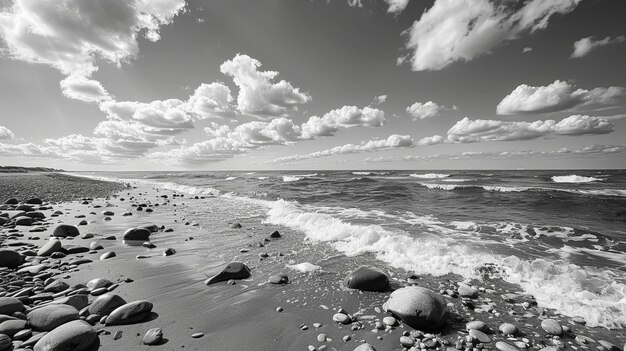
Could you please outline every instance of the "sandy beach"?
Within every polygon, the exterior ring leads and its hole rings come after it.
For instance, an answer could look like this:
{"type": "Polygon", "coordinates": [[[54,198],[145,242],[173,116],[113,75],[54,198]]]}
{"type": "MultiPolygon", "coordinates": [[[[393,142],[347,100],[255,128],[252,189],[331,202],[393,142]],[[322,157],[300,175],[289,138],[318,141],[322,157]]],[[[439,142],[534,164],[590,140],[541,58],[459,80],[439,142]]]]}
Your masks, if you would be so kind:
{"type": "MultiPolygon", "coordinates": [[[[483,280],[465,281],[459,276],[412,276],[411,272],[392,270],[372,257],[370,267],[388,276],[390,286],[382,293],[346,288],[345,278],[363,261],[336,252],[327,244],[310,242],[292,229],[263,223],[253,214],[247,217],[238,215],[243,210],[227,198],[196,196],[141,184],[126,185],[56,174],[0,175],[2,201],[16,197],[20,204],[3,204],[0,213],[2,220],[0,262],[7,262],[8,250],[18,253],[23,263],[1,269],[0,309],[7,315],[1,315],[0,333],[14,334],[0,342],[0,349],[71,350],[242,350],[464,350],[497,349],[509,351],[526,349],[619,351],[626,347],[622,330],[586,327],[583,319],[563,316],[557,311],[538,306],[533,297],[523,294],[519,287],[487,276],[483,280]],[[393,292],[411,286],[418,286],[432,290],[443,301],[448,312],[444,325],[433,330],[417,330],[385,311],[383,306],[393,292]],[[103,294],[115,294],[125,302],[148,301],[153,307],[132,311],[117,325],[110,316],[89,313],[94,301],[103,294]],[[54,328],[40,327],[34,311],[56,303],[73,305],[80,315],[70,313],[54,328]],[[226,279],[207,286],[205,281],[219,272],[230,262],[243,262],[250,270],[250,276],[243,279],[226,279]],[[92,345],[66,344],[57,340],[66,336],[56,330],[81,319],[88,321],[79,325],[88,329],[78,336],[92,345]],[[148,239],[131,246],[122,239],[126,230],[142,226],[152,229],[148,239]],[[152,328],[162,329],[162,339],[154,345],[144,345],[144,335],[152,328]],[[69,225],[79,232],[57,239],[51,238],[60,224],[69,225]],[[41,249],[52,240],[60,240],[61,248],[43,257],[41,249]],[[46,329],[57,338],[48,344],[33,342],[46,329]],[[287,284],[270,284],[275,274],[286,274],[287,284]],[[43,202],[18,209],[21,204],[36,196],[43,202]],[[24,305],[7,309],[9,298],[17,299],[24,305]],[[86,287],[93,279],[101,279],[95,288],[86,287]],[[34,221],[15,223],[26,214],[34,221]],[[115,257],[103,258],[113,251],[115,257]],[[98,337],[92,343],[91,332],[98,337]]],[[[64,314],[53,309],[51,315],[64,314]]]]}

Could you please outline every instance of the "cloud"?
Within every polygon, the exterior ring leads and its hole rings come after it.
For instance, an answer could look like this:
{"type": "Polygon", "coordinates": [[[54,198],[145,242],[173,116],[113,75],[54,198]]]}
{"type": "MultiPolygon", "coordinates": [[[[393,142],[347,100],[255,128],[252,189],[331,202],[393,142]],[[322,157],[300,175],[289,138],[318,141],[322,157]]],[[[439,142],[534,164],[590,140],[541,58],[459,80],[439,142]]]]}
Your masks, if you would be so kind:
{"type": "Polygon", "coordinates": [[[381,95],[375,97],[370,104],[370,106],[374,106],[379,105],[383,103],[387,100],[388,96],[389,95],[381,95]]]}
{"type": "Polygon", "coordinates": [[[412,116],[414,120],[429,118],[437,116],[441,112],[446,109],[445,107],[436,103],[432,101],[425,102],[427,103],[416,102],[406,108],[406,112],[407,112],[412,116]]]}
{"type": "Polygon", "coordinates": [[[543,150],[521,150],[499,151],[468,151],[456,153],[452,153],[428,155],[411,155],[400,157],[384,157],[366,158],[365,163],[382,163],[391,162],[414,161],[449,160],[488,159],[537,158],[541,157],[548,158],[570,158],[594,156],[595,157],[612,157],[626,154],[626,145],[589,145],[579,149],[563,148],[555,150],[541,151],[543,150]]]}
{"type": "Polygon", "coordinates": [[[36,0],[15,0],[11,6],[0,11],[0,33],[10,56],[16,59],[32,63],[40,63],[50,65],[66,75],[80,74],[86,77],[97,70],[96,59],[100,58],[115,64],[120,63],[136,56],[139,50],[137,38],[141,35],[152,41],[159,40],[159,27],[169,24],[175,16],[184,10],[185,0],[162,0],[156,1],[136,0],[132,1],[114,0],[107,1],[75,0],[41,1],[36,0]]]}
{"type": "Polygon", "coordinates": [[[111,97],[100,82],[90,79],[80,74],[72,74],[60,82],[60,85],[63,95],[69,98],[89,102],[98,102],[111,100],[111,97]]]}
{"type": "Polygon", "coordinates": [[[579,58],[583,57],[587,55],[592,51],[600,47],[608,45],[621,43],[626,41],[626,36],[618,36],[614,38],[608,36],[601,40],[593,40],[592,36],[583,38],[573,43],[574,50],[570,56],[570,58],[579,58]]]}
{"type": "Polygon", "coordinates": [[[358,126],[373,127],[380,127],[386,122],[384,111],[374,108],[369,107],[359,108],[355,106],[343,106],[342,108],[333,110],[325,114],[321,117],[314,116],[310,117],[308,121],[301,126],[303,139],[311,139],[322,136],[332,136],[340,128],[346,128],[358,126]]]}
{"type": "Polygon", "coordinates": [[[326,157],[341,154],[347,154],[368,153],[392,149],[399,148],[407,148],[415,146],[413,140],[409,135],[404,135],[392,134],[387,139],[375,140],[370,140],[359,145],[351,144],[347,144],[320,151],[307,154],[282,157],[273,160],[268,163],[279,163],[299,161],[299,160],[326,157]]]}
{"type": "Polygon", "coordinates": [[[60,158],[62,157],[52,149],[41,145],[31,143],[19,144],[10,144],[0,143],[0,156],[11,157],[35,157],[56,158],[60,158]]]}
{"type": "Polygon", "coordinates": [[[547,113],[572,109],[578,107],[588,106],[607,105],[614,104],[617,98],[626,94],[626,90],[622,87],[613,86],[608,88],[600,87],[591,90],[581,89],[576,89],[575,85],[564,81],[557,80],[546,86],[531,86],[524,84],[518,86],[497,105],[497,113],[502,115],[547,113]]]}
{"type": "Polygon", "coordinates": [[[470,143],[492,141],[521,141],[552,137],[558,135],[567,135],[571,136],[607,134],[613,132],[613,125],[603,118],[584,115],[572,115],[558,122],[551,120],[540,120],[532,122],[520,122],[476,119],[472,120],[466,117],[459,121],[447,131],[447,138],[436,136],[421,139],[417,144],[421,145],[431,145],[441,143],[470,143]]]}
{"type": "Polygon", "coordinates": [[[240,90],[237,99],[237,108],[240,112],[260,117],[270,117],[283,116],[296,111],[299,105],[309,102],[311,98],[308,94],[300,92],[298,88],[294,88],[289,82],[282,80],[276,83],[271,82],[280,74],[274,71],[259,71],[261,64],[259,61],[246,55],[237,54],[234,58],[223,63],[220,67],[221,72],[233,78],[234,82],[240,90]]]}
{"type": "Polygon", "coordinates": [[[522,51],[523,53],[527,53],[532,51],[534,49],[531,47],[524,47],[522,51]]]}
{"type": "Polygon", "coordinates": [[[215,82],[208,84],[204,83],[199,86],[189,98],[187,102],[187,110],[196,115],[198,119],[217,118],[234,118],[236,115],[235,107],[231,105],[234,99],[231,94],[230,88],[224,84],[219,82],[215,82]]]}
{"type": "Polygon", "coordinates": [[[573,10],[581,0],[515,0],[504,2],[485,0],[436,0],[432,7],[424,12],[419,20],[403,33],[408,37],[405,47],[409,52],[405,58],[410,59],[412,71],[440,70],[458,61],[469,61],[481,55],[490,53],[493,48],[504,42],[518,38],[526,32],[532,33],[547,27],[550,17],[555,14],[566,14],[573,10]]]}
{"type": "Polygon", "coordinates": [[[385,1],[388,5],[389,6],[387,12],[389,13],[398,14],[402,12],[407,6],[409,2],[409,0],[385,0],[385,1]]]}
{"type": "Polygon", "coordinates": [[[2,126],[0,126],[0,139],[10,139],[14,138],[14,134],[13,133],[9,128],[2,126]]]}

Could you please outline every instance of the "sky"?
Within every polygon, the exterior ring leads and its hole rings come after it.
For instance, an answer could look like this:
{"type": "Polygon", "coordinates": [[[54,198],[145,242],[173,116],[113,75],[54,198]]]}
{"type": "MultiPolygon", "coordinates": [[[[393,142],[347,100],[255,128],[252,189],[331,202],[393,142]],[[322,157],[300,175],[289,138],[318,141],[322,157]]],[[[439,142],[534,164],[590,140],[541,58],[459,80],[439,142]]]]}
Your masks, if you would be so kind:
{"type": "Polygon", "coordinates": [[[68,170],[211,170],[336,169],[541,169],[626,168],[626,28],[623,24],[626,2],[619,0],[251,0],[100,0],[0,0],[0,165],[53,167],[68,170]]]}

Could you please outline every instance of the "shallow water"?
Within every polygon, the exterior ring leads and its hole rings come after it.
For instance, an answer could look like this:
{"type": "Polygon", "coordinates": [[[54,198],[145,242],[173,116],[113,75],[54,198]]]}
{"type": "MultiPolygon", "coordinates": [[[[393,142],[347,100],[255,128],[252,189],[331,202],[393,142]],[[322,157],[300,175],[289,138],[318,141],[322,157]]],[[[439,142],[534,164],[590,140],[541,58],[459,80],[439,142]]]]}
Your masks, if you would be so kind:
{"type": "MultiPolygon", "coordinates": [[[[219,206],[221,213],[231,213],[233,218],[287,227],[302,235],[301,240],[329,243],[333,249],[349,256],[363,255],[364,264],[373,254],[383,266],[423,274],[442,275],[455,272],[469,279],[479,277],[481,267],[493,263],[497,268],[490,271],[510,282],[518,284],[527,292],[533,294],[543,306],[555,308],[567,315],[584,316],[590,326],[626,327],[626,171],[595,171],[456,171],[426,172],[398,171],[371,172],[367,171],[267,172],[126,172],[89,174],[102,177],[121,179],[201,196],[214,196],[188,208],[190,218],[206,218],[206,224],[212,222],[210,207],[219,206]]],[[[199,238],[194,245],[211,245],[210,240],[199,238]]]]}

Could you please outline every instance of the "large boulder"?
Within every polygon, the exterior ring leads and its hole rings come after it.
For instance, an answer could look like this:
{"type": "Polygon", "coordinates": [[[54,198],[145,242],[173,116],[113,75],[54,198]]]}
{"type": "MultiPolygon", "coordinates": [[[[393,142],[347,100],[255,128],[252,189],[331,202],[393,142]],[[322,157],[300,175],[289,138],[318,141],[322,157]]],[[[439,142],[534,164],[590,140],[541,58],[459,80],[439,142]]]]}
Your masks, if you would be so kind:
{"type": "Polygon", "coordinates": [[[81,320],[75,320],[62,325],[42,337],[34,346],[34,351],[82,351],[87,350],[98,341],[97,332],[86,322],[81,320]]]}
{"type": "Polygon", "coordinates": [[[446,303],[442,297],[434,291],[424,288],[416,286],[409,286],[397,290],[392,293],[387,301],[383,306],[386,311],[391,313],[402,320],[403,322],[416,329],[433,331],[438,330],[445,324],[449,316],[449,313],[446,307],[446,303]]]}
{"type": "Polygon", "coordinates": [[[14,221],[15,225],[22,226],[29,226],[33,224],[34,220],[33,218],[26,216],[19,216],[15,218],[14,217],[14,221]]]}
{"type": "Polygon", "coordinates": [[[372,268],[361,266],[349,274],[345,279],[345,284],[348,288],[366,291],[385,291],[389,286],[389,277],[384,273],[372,268]]]}
{"type": "Polygon", "coordinates": [[[125,231],[123,236],[123,240],[144,241],[148,241],[149,239],[150,234],[150,230],[149,230],[145,228],[130,228],[125,231]]]}
{"type": "Polygon", "coordinates": [[[245,279],[251,276],[250,269],[244,263],[235,261],[227,264],[222,270],[222,271],[215,275],[205,281],[205,284],[208,285],[215,283],[232,279],[245,279]]]}
{"type": "Polygon", "coordinates": [[[24,310],[24,306],[22,302],[18,299],[14,297],[0,297],[0,314],[11,315],[16,312],[20,312],[24,310]]]}
{"type": "Polygon", "coordinates": [[[152,303],[144,300],[140,300],[125,304],[117,308],[110,313],[106,319],[105,323],[108,327],[108,325],[116,325],[131,324],[139,322],[147,318],[151,311],[153,307],[152,303]]]}
{"type": "Polygon", "coordinates": [[[13,250],[5,249],[0,249],[0,267],[15,268],[22,264],[23,260],[23,256],[17,252],[13,250]]]}
{"type": "Polygon", "coordinates": [[[79,318],[79,312],[75,307],[64,304],[53,304],[38,308],[37,308],[28,313],[27,318],[29,324],[35,331],[50,331],[61,325],[79,318]]]}
{"type": "Polygon", "coordinates": [[[54,239],[50,240],[39,249],[37,253],[38,256],[50,256],[52,253],[57,252],[62,252],[63,250],[61,241],[57,239],[54,239]]]}
{"type": "Polygon", "coordinates": [[[97,314],[103,316],[108,315],[117,308],[126,304],[126,302],[123,298],[115,294],[107,293],[97,297],[91,304],[88,309],[90,314],[97,314]]]}
{"type": "Polygon", "coordinates": [[[78,228],[72,225],[64,224],[60,224],[54,229],[53,233],[53,237],[61,237],[63,238],[68,237],[76,237],[80,235],[78,228]]]}

